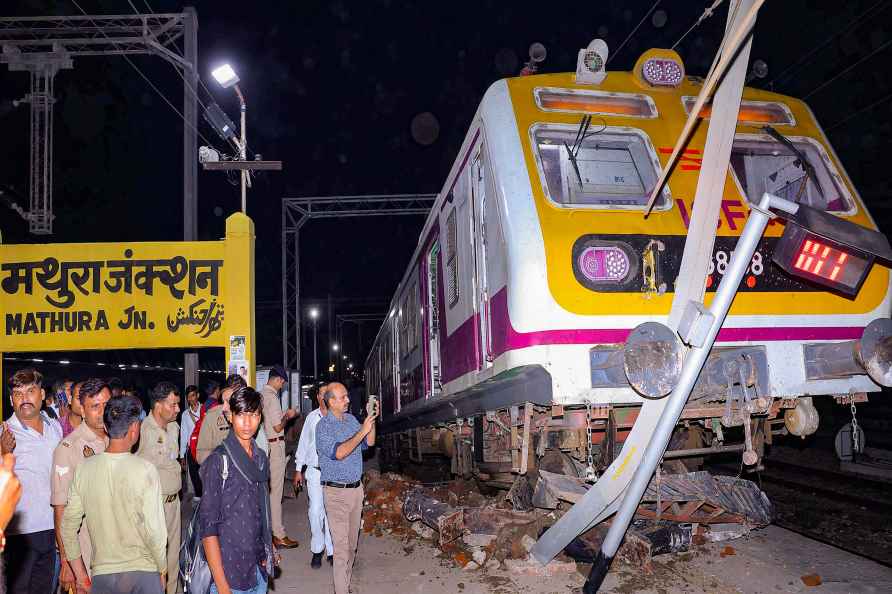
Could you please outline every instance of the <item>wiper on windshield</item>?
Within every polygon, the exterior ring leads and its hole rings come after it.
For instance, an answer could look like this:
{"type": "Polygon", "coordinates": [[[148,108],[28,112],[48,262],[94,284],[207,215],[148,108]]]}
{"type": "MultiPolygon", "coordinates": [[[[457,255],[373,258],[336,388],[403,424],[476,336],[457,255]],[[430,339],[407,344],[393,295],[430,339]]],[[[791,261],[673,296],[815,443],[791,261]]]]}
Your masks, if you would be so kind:
{"type": "Polygon", "coordinates": [[[817,178],[816,171],[814,167],[803,152],[798,149],[789,139],[770,126],[764,126],[762,129],[775,140],[790,150],[797,158],[801,164],[806,176],[795,200],[797,203],[806,186],[808,179],[811,179],[821,199],[826,200],[820,184],[817,178]]]}
{"type": "Polygon", "coordinates": [[[568,157],[574,169],[580,188],[583,184],[577,161],[577,156],[582,144],[586,137],[587,132],[591,122],[591,115],[585,115],[581,121],[572,147],[568,146],[566,142],[563,143],[568,155],[568,157]]]}

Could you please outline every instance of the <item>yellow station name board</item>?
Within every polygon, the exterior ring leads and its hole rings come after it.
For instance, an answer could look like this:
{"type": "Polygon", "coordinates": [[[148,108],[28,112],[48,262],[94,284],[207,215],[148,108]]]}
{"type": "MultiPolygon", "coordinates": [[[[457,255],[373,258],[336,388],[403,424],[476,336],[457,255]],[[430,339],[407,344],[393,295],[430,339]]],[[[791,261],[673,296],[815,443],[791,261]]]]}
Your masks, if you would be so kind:
{"type": "Polygon", "coordinates": [[[0,245],[0,351],[68,351],[100,349],[229,347],[231,335],[239,337],[243,357],[254,367],[254,323],[253,224],[245,215],[237,214],[227,218],[227,237],[221,241],[0,245]]]}

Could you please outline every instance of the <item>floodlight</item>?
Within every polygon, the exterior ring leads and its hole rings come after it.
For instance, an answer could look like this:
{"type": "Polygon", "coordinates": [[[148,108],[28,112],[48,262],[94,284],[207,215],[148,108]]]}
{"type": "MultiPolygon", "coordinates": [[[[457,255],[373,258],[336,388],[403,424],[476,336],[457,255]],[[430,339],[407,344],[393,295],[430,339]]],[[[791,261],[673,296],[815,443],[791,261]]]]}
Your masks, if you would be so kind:
{"type": "Polygon", "coordinates": [[[213,70],[211,74],[218,83],[225,89],[237,84],[240,80],[232,67],[228,63],[220,66],[213,70]]]}
{"type": "Polygon", "coordinates": [[[309,315],[311,319],[317,319],[319,315],[319,309],[314,307],[309,310],[309,315]]]}
{"type": "Polygon", "coordinates": [[[339,347],[337,343],[333,343],[335,344],[332,344],[332,349],[335,353],[336,352],[339,350],[339,347]]]}

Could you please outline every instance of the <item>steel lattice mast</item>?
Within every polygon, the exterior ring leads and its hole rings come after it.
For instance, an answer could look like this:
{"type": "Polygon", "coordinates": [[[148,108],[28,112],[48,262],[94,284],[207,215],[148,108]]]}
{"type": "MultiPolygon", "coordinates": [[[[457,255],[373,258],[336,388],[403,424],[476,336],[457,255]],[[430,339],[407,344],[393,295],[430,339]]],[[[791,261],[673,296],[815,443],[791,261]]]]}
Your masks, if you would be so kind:
{"type": "Polygon", "coordinates": [[[197,190],[196,138],[197,100],[197,18],[194,9],[187,8],[181,13],[117,15],[44,16],[34,17],[0,17],[0,63],[8,64],[10,71],[27,71],[31,77],[30,93],[21,101],[30,103],[30,140],[29,211],[27,215],[30,231],[36,234],[51,234],[53,217],[53,93],[54,79],[59,70],[73,68],[75,57],[121,55],[158,55],[180,70],[184,81],[184,211],[185,240],[194,240],[197,232],[195,210],[197,190]],[[183,39],[183,51],[178,50],[177,41],[183,39]]]}

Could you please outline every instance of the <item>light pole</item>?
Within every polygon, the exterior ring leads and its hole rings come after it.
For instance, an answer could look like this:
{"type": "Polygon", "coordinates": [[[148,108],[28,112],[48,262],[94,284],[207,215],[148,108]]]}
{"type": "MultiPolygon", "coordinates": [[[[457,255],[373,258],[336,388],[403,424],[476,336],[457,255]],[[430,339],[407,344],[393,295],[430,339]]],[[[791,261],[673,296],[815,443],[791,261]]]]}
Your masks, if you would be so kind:
{"type": "MultiPolygon", "coordinates": [[[[217,82],[224,88],[234,87],[234,90],[239,100],[240,106],[240,125],[241,139],[239,143],[240,159],[243,163],[246,159],[246,104],[244,96],[238,84],[240,80],[232,67],[228,63],[220,66],[212,71],[212,75],[217,82]]],[[[241,176],[241,200],[242,212],[246,214],[246,190],[248,183],[248,170],[243,168],[240,172],[241,176]]]]}
{"type": "Polygon", "coordinates": [[[337,377],[339,367],[339,363],[337,354],[339,350],[339,346],[338,343],[333,343],[331,349],[335,354],[333,363],[335,376],[337,377]]]}
{"type": "Polygon", "coordinates": [[[309,310],[309,315],[312,321],[313,327],[313,346],[314,368],[314,382],[318,382],[317,347],[317,321],[319,314],[318,308],[314,307],[309,310]]]}

